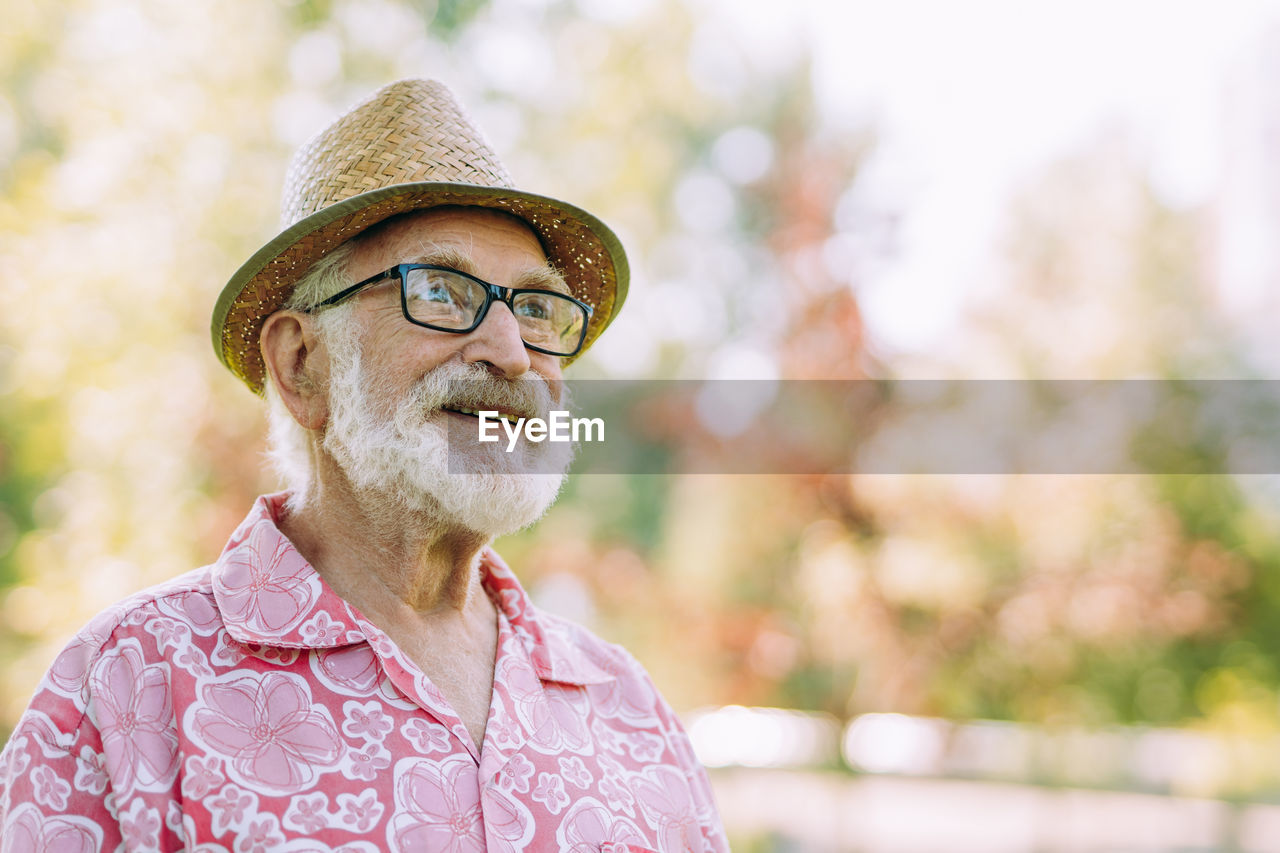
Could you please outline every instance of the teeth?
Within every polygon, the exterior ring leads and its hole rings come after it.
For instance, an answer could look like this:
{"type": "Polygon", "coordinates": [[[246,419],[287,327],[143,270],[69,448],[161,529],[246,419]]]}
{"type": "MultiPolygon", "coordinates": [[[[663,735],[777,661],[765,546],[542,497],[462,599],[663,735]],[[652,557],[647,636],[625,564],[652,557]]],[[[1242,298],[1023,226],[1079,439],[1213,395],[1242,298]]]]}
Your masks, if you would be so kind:
{"type": "MultiPolygon", "coordinates": [[[[459,407],[448,410],[468,415],[478,417],[479,415],[479,410],[459,407]]],[[[498,412],[497,416],[509,423],[515,424],[518,420],[518,416],[498,412]]]]}

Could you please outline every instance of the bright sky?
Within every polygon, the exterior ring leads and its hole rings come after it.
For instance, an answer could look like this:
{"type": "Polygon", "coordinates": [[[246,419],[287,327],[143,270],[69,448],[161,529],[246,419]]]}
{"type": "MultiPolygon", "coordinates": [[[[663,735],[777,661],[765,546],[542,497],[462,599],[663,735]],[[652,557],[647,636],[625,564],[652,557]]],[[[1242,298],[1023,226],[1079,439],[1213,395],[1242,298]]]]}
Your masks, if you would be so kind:
{"type": "Polygon", "coordinates": [[[906,202],[900,257],[858,294],[874,338],[891,352],[925,352],[961,318],[962,310],[980,293],[1002,206],[1016,182],[1119,124],[1142,146],[1153,184],[1165,201],[1179,206],[1208,201],[1218,193],[1231,141],[1223,131],[1229,95],[1258,59],[1263,33],[1272,30],[1272,50],[1279,41],[1280,1],[1260,0],[952,0],[793,0],[801,19],[781,27],[773,0],[707,0],[723,10],[723,19],[752,51],[785,53],[806,44],[812,55],[819,103],[834,122],[858,125],[873,117],[882,143],[862,178],[866,192],[906,202]]]}

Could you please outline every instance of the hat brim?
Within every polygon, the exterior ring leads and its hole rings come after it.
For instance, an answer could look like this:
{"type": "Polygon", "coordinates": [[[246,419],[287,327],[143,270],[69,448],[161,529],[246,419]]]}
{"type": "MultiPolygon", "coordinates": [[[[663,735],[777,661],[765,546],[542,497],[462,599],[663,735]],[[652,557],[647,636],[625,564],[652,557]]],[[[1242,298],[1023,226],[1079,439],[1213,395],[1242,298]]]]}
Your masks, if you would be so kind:
{"type": "Polygon", "coordinates": [[[296,222],[260,249],[234,274],[216,301],[211,324],[212,343],[221,362],[258,394],[263,394],[264,370],[258,339],[265,319],[284,305],[297,282],[321,256],[380,222],[401,213],[447,205],[475,206],[505,211],[525,221],[538,237],[549,262],[563,274],[573,294],[594,307],[580,355],[610,325],[626,298],[630,268],[618,237],[596,217],[570,204],[555,199],[515,189],[450,182],[416,182],[383,187],[342,200],[296,222]]]}

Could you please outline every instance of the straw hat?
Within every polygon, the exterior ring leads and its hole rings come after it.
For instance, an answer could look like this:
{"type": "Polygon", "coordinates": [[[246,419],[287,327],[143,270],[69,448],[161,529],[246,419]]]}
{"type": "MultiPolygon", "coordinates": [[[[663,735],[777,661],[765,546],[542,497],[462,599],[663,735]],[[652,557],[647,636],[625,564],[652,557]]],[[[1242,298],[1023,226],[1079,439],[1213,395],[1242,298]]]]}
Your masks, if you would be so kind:
{"type": "Polygon", "coordinates": [[[584,351],[616,316],[626,296],[629,272],[625,254],[615,234],[594,216],[570,204],[513,188],[507,172],[446,87],[435,81],[410,79],[391,83],[349,111],[296,152],[285,182],[282,203],[283,231],[249,259],[226,284],[214,308],[211,329],[214,348],[223,363],[257,393],[263,393],[264,372],[258,341],[264,319],[283,305],[297,282],[318,258],[368,228],[396,214],[442,205],[470,205],[510,212],[527,223],[539,239],[549,261],[564,275],[573,294],[594,307],[584,343],[584,351]]]}

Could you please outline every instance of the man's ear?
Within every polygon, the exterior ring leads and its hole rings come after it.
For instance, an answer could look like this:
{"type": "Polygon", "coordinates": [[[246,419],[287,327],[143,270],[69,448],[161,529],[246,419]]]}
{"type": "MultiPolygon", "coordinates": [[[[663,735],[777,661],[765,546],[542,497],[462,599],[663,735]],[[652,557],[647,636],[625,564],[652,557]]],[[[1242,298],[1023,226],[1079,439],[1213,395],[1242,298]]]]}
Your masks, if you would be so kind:
{"type": "Polygon", "coordinates": [[[327,371],[327,357],[320,351],[311,316],[304,313],[281,309],[269,316],[262,327],[260,345],[263,361],[285,405],[299,424],[308,430],[316,430],[324,425],[328,418],[327,371]]]}

